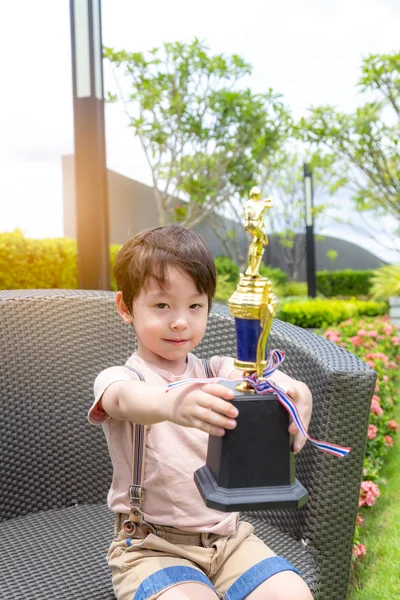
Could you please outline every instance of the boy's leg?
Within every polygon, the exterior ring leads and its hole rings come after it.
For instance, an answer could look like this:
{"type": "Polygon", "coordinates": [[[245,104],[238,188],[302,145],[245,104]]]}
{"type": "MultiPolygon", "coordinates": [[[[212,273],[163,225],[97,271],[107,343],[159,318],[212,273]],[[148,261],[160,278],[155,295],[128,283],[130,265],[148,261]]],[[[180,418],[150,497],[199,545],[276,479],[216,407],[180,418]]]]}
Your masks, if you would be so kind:
{"type": "Polygon", "coordinates": [[[130,539],[122,530],[110,546],[108,557],[108,564],[111,570],[114,590],[117,600],[155,600],[159,598],[175,598],[203,600],[217,600],[217,594],[211,582],[202,569],[197,563],[196,558],[199,551],[203,556],[204,566],[209,565],[213,554],[213,549],[188,545],[173,544],[153,534],[149,534],[145,539],[130,539]],[[187,587],[197,595],[184,595],[187,587]]]}
{"type": "Polygon", "coordinates": [[[282,571],[272,576],[259,585],[255,590],[246,597],[246,600],[313,600],[313,597],[308,587],[302,578],[292,571],[282,571]]]}
{"type": "Polygon", "coordinates": [[[218,558],[215,573],[209,578],[219,594],[223,595],[224,600],[312,600],[312,596],[307,586],[301,578],[295,568],[285,559],[276,555],[264,542],[252,534],[253,528],[249,523],[241,523],[237,533],[229,538],[224,546],[218,549],[220,542],[216,542],[218,558]]]}
{"type": "Polygon", "coordinates": [[[159,596],[159,600],[216,600],[217,596],[215,592],[205,586],[200,584],[190,583],[185,584],[177,585],[165,592],[159,596]]]}

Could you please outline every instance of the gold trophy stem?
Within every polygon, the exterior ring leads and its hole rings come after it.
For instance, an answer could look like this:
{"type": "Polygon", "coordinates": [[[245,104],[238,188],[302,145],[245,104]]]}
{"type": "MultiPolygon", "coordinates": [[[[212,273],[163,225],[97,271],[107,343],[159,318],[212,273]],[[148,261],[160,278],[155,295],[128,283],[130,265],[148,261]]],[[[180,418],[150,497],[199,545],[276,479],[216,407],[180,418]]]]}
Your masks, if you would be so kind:
{"type": "Polygon", "coordinates": [[[261,379],[263,374],[263,370],[265,362],[265,350],[272,324],[273,315],[270,310],[269,301],[269,294],[270,292],[268,282],[265,286],[261,302],[260,311],[260,318],[262,330],[258,340],[256,359],[256,369],[258,378],[261,379]]]}

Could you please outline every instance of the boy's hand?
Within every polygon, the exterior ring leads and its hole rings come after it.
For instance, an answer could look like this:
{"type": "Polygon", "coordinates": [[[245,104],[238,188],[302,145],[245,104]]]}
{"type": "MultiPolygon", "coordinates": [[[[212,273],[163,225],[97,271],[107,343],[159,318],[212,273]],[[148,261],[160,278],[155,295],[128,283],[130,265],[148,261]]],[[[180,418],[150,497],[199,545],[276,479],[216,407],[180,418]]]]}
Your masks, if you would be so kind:
{"type": "Polygon", "coordinates": [[[235,419],[238,415],[238,411],[230,402],[235,396],[234,391],[224,386],[217,383],[207,383],[202,385],[194,384],[190,384],[169,391],[166,397],[165,409],[165,419],[183,426],[190,427],[194,427],[215,436],[223,436],[226,429],[233,429],[237,426],[235,419]]]}
{"type": "MultiPolygon", "coordinates": [[[[287,388],[286,392],[295,403],[304,426],[307,431],[311,417],[312,409],[312,395],[307,385],[302,382],[294,380],[291,385],[287,388]]],[[[294,452],[298,454],[305,444],[306,440],[305,436],[300,432],[295,422],[292,422],[289,427],[289,432],[294,435],[293,446],[294,452]]]]}

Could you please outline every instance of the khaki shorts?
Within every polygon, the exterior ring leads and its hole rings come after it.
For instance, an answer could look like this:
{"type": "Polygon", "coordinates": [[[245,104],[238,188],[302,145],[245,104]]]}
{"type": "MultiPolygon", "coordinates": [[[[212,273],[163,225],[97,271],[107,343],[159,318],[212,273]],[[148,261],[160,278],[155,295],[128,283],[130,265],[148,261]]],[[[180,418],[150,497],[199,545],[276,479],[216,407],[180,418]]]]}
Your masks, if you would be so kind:
{"type": "Polygon", "coordinates": [[[130,537],[122,528],[112,542],[108,554],[108,563],[111,570],[114,589],[117,600],[154,600],[171,587],[182,583],[195,582],[209,587],[214,590],[218,598],[226,600],[243,600],[259,585],[271,576],[281,571],[297,571],[290,563],[281,557],[275,555],[267,545],[253,534],[253,526],[241,521],[235,534],[227,537],[213,534],[187,533],[171,527],[157,527],[151,532],[147,528],[143,540],[130,537]]]}

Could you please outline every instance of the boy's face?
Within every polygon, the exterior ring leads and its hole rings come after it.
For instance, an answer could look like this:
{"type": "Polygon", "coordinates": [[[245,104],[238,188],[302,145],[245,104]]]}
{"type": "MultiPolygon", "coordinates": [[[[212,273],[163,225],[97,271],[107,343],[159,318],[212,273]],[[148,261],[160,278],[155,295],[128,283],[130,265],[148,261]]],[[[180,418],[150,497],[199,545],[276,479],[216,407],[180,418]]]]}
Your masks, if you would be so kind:
{"type": "Polygon", "coordinates": [[[133,324],[138,340],[138,348],[140,356],[145,360],[158,367],[177,374],[184,373],[187,353],[197,346],[203,338],[206,328],[208,313],[208,295],[199,293],[193,279],[187,274],[181,272],[174,268],[169,268],[167,274],[164,291],[154,279],[149,280],[146,287],[142,289],[139,295],[133,302],[133,324]]]}

